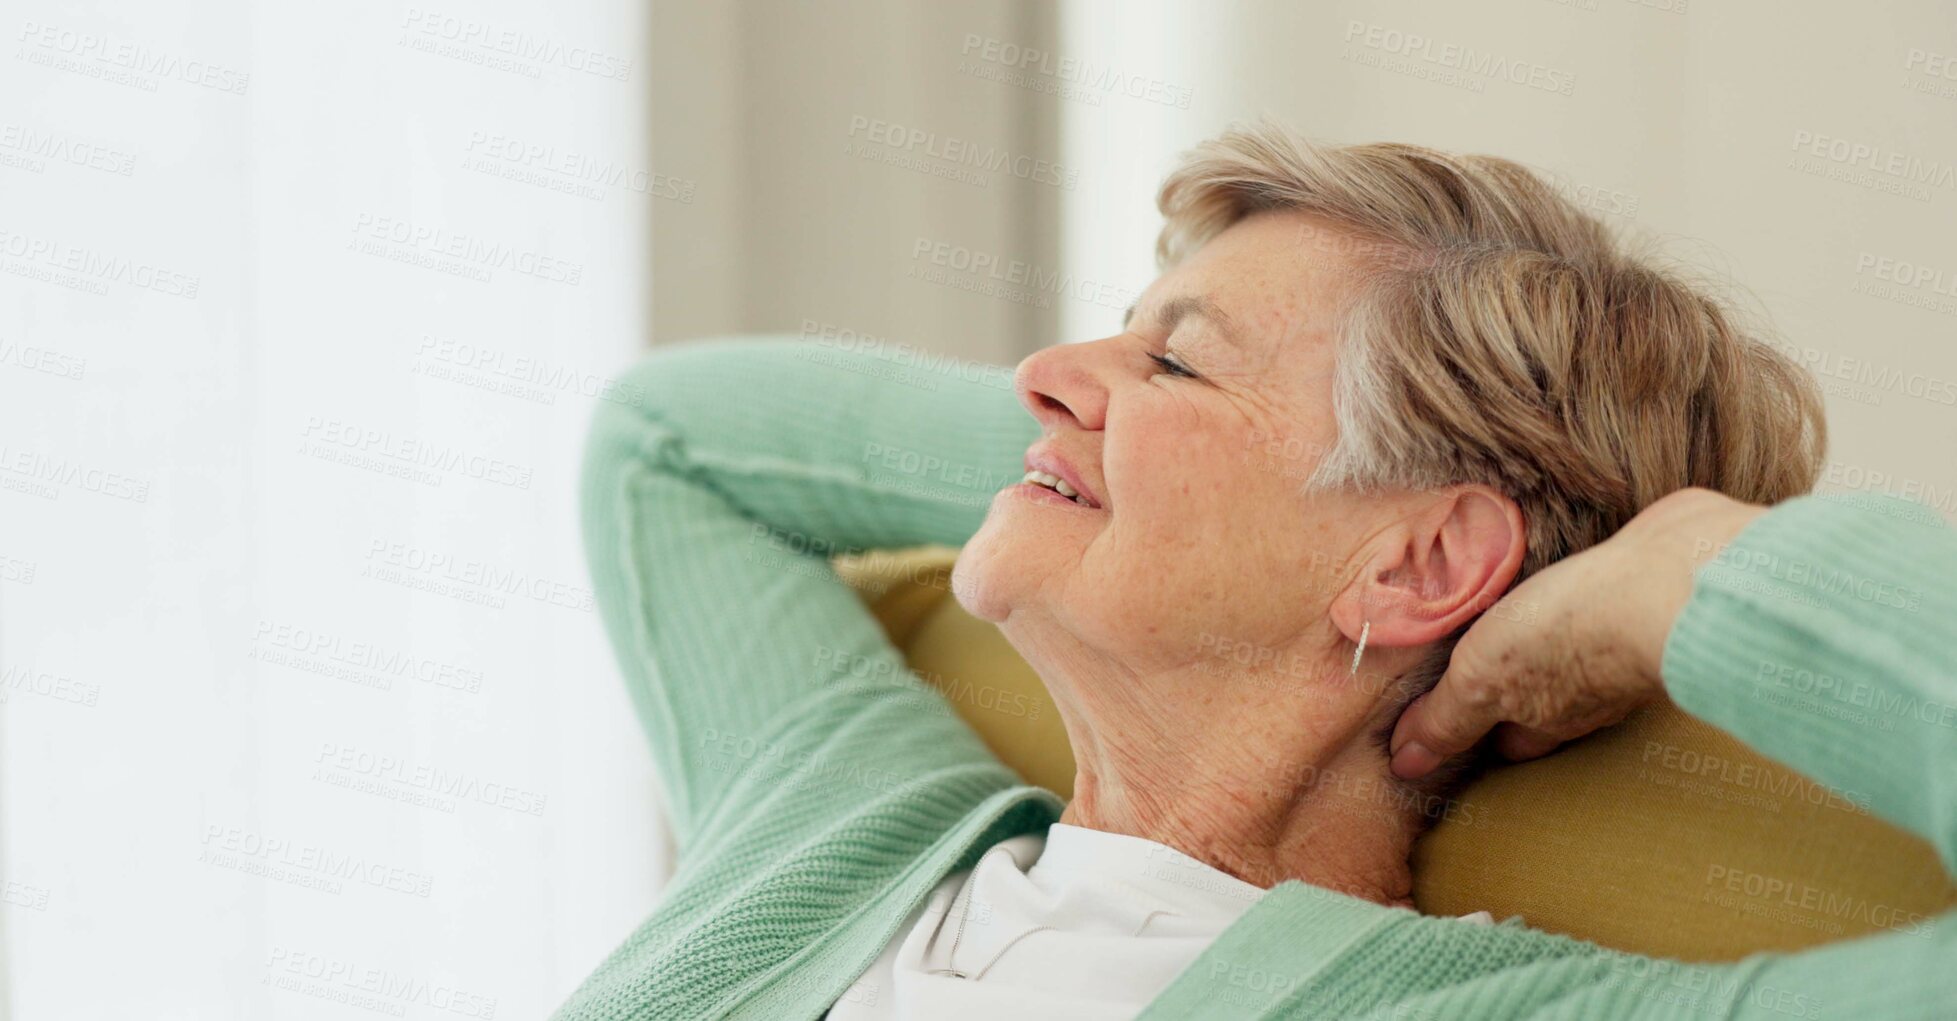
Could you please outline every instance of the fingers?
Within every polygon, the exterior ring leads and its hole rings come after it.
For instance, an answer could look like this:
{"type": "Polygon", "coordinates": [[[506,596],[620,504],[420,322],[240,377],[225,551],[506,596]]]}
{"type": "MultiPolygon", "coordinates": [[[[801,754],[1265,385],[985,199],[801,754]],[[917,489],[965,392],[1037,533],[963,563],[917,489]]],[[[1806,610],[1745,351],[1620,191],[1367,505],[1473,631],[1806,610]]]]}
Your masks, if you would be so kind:
{"type": "Polygon", "coordinates": [[[1392,773],[1404,779],[1417,779],[1431,772],[1447,759],[1471,748],[1499,722],[1501,709],[1498,700],[1485,697],[1466,697],[1452,674],[1444,676],[1434,689],[1414,701],[1401,715],[1390,743],[1392,773]]]}
{"type": "Polygon", "coordinates": [[[1496,750],[1507,759],[1521,761],[1537,758],[1548,754],[1563,744],[1562,740],[1546,732],[1516,724],[1510,723],[1496,728],[1496,750]]]}

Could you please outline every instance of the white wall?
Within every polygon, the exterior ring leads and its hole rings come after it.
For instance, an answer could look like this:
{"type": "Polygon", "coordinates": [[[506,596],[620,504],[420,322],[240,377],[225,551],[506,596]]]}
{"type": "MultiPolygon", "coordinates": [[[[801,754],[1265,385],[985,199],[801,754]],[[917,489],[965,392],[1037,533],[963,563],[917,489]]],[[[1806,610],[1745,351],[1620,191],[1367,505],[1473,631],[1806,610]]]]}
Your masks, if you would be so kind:
{"type": "Polygon", "coordinates": [[[647,337],[648,221],[683,193],[648,152],[644,5],[611,0],[559,4],[373,5],[29,2],[9,8],[0,71],[0,900],[6,1004],[17,1018],[543,1017],[645,913],[661,866],[649,762],[590,605],[573,514],[578,447],[594,396],[647,337]]]}
{"type": "Polygon", "coordinates": [[[1107,282],[1110,294],[1126,300],[1071,300],[1064,307],[1059,333],[1068,342],[1091,340],[1119,332],[1123,313],[1156,276],[1155,242],[1162,222],[1154,201],[1162,180],[1184,150],[1217,133],[1239,111],[1227,83],[1235,73],[1233,53],[1243,32],[1230,7],[1153,2],[1140,5],[1077,3],[1065,6],[1058,54],[1030,68],[1057,86],[1065,157],[1102,185],[1075,197],[1064,209],[1062,244],[1064,270],[1081,278],[1107,282]]]}

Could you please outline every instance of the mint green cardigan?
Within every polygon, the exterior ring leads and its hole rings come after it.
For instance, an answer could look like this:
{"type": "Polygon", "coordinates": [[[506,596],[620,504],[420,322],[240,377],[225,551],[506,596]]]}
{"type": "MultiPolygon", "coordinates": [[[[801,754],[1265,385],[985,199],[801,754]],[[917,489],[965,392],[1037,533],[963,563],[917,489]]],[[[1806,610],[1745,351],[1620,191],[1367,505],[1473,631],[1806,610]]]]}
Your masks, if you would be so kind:
{"type": "MultiPolygon", "coordinates": [[[[636,403],[600,406],[581,475],[584,537],[601,614],[666,790],[679,863],[651,916],[578,987],[559,1019],[818,1018],[862,973],[932,887],[1000,840],[1049,827],[1064,807],[1055,793],[1027,785],[994,757],[933,689],[918,681],[826,559],[842,550],[964,543],[981,523],[993,492],[1022,476],[1021,457],[1038,428],[1016,403],[1006,372],[899,348],[862,352],[780,337],[694,343],[658,350],[629,373],[636,403]]],[[[1957,631],[1957,537],[1915,503],[1806,497],[1783,504],[1751,523],[1730,554],[1702,571],[1664,652],[1663,677],[1675,703],[1769,755],[1839,789],[1866,793],[1869,809],[1930,841],[1957,875],[1957,677],[1949,646],[1957,631]],[[1876,704],[1921,707],[1881,733],[1830,713],[1832,699],[1774,684],[1761,663],[1789,664],[1871,685],[1876,704]]],[[[1718,966],[1639,958],[1510,923],[1471,927],[1289,881],[1274,887],[1156,999],[1144,1018],[1957,1018],[1957,914],[1903,931],[1718,966]]]]}

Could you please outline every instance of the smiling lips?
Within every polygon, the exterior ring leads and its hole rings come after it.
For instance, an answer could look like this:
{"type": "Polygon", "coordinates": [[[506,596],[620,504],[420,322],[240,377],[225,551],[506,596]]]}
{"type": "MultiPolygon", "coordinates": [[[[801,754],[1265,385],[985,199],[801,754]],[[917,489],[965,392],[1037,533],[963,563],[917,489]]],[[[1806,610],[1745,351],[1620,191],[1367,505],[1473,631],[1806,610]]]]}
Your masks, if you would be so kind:
{"type": "Polygon", "coordinates": [[[1026,473],[1022,481],[1052,489],[1060,495],[1068,498],[1083,506],[1089,506],[1088,502],[1064,478],[1035,470],[1026,473]]]}
{"type": "Polygon", "coordinates": [[[1036,447],[1028,452],[1025,464],[1027,470],[1021,482],[1050,490],[1080,506],[1098,510],[1102,505],[1084,484],[1080,475],[1069,463],[1050,450],[1036,447]]]}

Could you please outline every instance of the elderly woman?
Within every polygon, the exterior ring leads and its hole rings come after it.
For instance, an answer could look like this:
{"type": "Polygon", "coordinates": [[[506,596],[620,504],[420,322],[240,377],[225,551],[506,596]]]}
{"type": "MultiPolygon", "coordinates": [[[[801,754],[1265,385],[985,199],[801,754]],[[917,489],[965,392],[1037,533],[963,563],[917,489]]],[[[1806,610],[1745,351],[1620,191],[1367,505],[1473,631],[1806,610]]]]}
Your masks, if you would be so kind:
{"type": "Polygon", "coordinates": [[[1664,697],[1787,764],[1848,790],[1957,861],[1957,740],[1914,716],[1884,735],[1821,711],[1825,694],[1758,693],[1761,661],[1798,663],[1905,700],[1957,701],[1946,642],[1957,608],[1957,539],[1898,500],[1859,507],[1809,496],[1825,440],[1813,384],[1694,289],[1617,251],[1604,229],[1515,163],[1389,144],[1319,149],[1262,128],[1229,133],[1195,151],[1163,188],[1162,272],[1112,336],[1027,357],[1008,392],[979,367],[918,368],[884,355],[782,341],[691,344],[653,354],[633,376],[648,400],[598,415],[584,477],[586,542],[603,615],[665,784],[680,861],[660,906],[565,1004],[561,1018],[916,1018],[1718,1016],[1920,1017],[1957,1005],[1957,924],[1718,966],[1652,962],[1484,916],[1423,917],[1410,906],[1409,847],[1478,749],[1534,757],[1664,697]],[[913,674],[827,563],[838,551],[957,543],[956,598],[1001,629],[1053,693],[1079,765],[1072,801],[1023,783],[913,674]],[[1914,594],[1913,613],[1813,579],[1836,571],[1914,594]]]}

